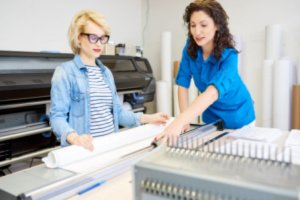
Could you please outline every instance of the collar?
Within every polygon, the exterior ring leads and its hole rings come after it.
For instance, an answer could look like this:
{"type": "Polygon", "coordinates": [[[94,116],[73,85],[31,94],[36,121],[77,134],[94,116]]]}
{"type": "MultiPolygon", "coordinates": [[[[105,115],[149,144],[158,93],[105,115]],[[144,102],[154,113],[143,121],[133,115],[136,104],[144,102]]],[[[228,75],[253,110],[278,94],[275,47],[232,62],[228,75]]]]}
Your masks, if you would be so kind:
{"type": "Polygon", "coordinates": [[[199,48],[198,51],[197,55],[197,59],[198,61],[201,60],[199,61],[207,63],[209,62],[213,64],[213,65],[217,63],[217,61],[215,57],[214,58],[213,54],[210,54],[210,55],[204,62],[203,57],[202,48],[199,48]]]}
{"type": "MultiPolygon", "coordinates": [[[[79,54],[76,54],[73,60],[74,60],[75,65],[79,68],[77,69],[84,69],[82,68],[86,69],[86,66],[82,61],[79,54]]],[[[98,59],[96,59],[96,64],[100,69],[102,72],[106,70],[104,64],[98,59]]]]}

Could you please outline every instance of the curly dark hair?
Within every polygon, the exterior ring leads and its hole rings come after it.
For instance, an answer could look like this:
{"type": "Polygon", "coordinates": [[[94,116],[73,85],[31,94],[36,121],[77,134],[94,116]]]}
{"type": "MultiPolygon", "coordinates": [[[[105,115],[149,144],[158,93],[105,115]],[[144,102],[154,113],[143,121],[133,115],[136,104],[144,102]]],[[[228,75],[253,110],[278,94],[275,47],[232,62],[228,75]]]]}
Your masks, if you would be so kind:
{"type": "Polygon", "coordinates": [[[192,58],[197,59],[197,52],[200,47],[196,43],[190,31],[190,20],[191,16],[194,12],[201,11],[205,12],[209,16],[212,18],[218,29],[215,34],[213,43],[214,45],[213,54],[216,59],[219,60],[221,56],[222,50],[225,48],[234,48],[238,52],[235,48],[235,43],[231,34],[228,27],[228,20],[229,18],[222,6],[215,0],[196,0],[191,3],[186,7],[183,19],[188,29],[188,37],[190,38],[190,42],[188,46],[188,53],[192,58]]]}

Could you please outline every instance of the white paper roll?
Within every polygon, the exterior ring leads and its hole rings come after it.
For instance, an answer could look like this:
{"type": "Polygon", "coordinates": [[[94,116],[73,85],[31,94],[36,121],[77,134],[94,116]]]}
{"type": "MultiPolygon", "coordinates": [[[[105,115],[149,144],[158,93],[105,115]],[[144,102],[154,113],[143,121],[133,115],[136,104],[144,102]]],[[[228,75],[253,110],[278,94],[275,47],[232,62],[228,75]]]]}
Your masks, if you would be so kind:
{"type": "Polygon", "coordinates": [[[275,25],[270,25],[266,27],[265,42],[265,58],[268,59],[277,60],[281,58],[282,54],[282,35],[281,26],[278,24],[273,24],[275,25]]]}
{"type": "Polygon", "coordinates": [[[173,69],[172,71],[171,53],[172,52],[171,39],[172,39],[171,32],[162,32],[161,39],[161,80],[166,81],[172,85],[172,75],[173,69]]]}
{"type": "MultiPolygon", "coordinates": [[[[194,78],[193,80],[192,78],[190,86],[188,92],[189,90],[189,104],[191,105],[192,102],[197,98],[198,94],[198,90],[194,82],[194,78]]],[[[199,120],[198,117],[194,119],[191,123],[198,123],[199,120]]]]}
{"type": "Polygon", "coordinates": [[[171,92],[172,94],[171,85],[166,81],[157,81],[156,84],[156,102],[157,112],[164,112],[171,116],[172,116],[172,103],[171,92]]]}
{"type": "Polygon", "coordinates": [[[233,38],[235,42],[235,48],[239,51],[238,56],[238,70],[240,75],[243,80],[245,80],[245,69],[243,67],[243,52],[244,54],[242,44],[242,38],[238,35],[233,35],[233,38]]]}
{"type": "Polygon", "coordinates": [[[274,61],[272,60],[264,60],[263,65],[263,78],[262,87],[263,85],[262,92],[262,106],[263,104],[262,111],[262,123],[263,127],[270,128],[272,127],[272,108],[273,110],[272,103],[273,105],[272,97],[273,99],[272,92],[273,67],[274,61]]]}
{"type": "Polygon", "coordinates": [[[296,84],[300,84],[300,60],[299,58],[296,68],[296,72],[297,76],[296,80],[296,84]]]}
{"type": "MultiPolygon", "coordinates": [[[[163,130],[168,124],[172,122],[173,118],[171,118],[165,126],[162,126],[153,124],[149,124],[126,130],[116,134],[111,134],[106,136],[100,137],[95,138],[93,141],[94,149],[93,153],[79,146],[73,145],[56,150],[50,152],[47,156],[43,158],[43,162],[45,162],[46,166],[50,168],[58,168],[56,167],[64,168],[72,163],[76,162],[80,162],[85,163],[81,161],[86,159],[103,154],[107,153],[118,148],[133,145],[138,142],[148,139],[151,140],[145,145],[149,146],[149,142],[153,141],[154,137],[158,134],[163,131],[163,130]]],[[[125,153],[125,155],[131,152],[124,152],[121,156],[125,153]]]]}
{"type": "Polygon", "coordinates": [[[274,128],[278,128],[282,130],[290,130],[291,124],[291,95],[292,85],[291,80],[292,64],[290,60],[286,59],[282,59],[278,61],[276,61],[273,70],[273,126],[274,128]]]}
{"type": "Polygon", "coordinates": [[[173,72],[171,58],[171,50],[172,52],[171,39],[172,39],[171,32],[162,32],[161,37],[161,80],[165,82],[164,83],[160,83],[159,82],[160,86],[157,85],[157,88],[162,87],[165,89],[160,88],[161,95],[157,92],[157,96],[158,97],[156,102],[157,104],[157,111],[165,112],[170,115],[172,115],[172,106],[173,108],[172,101],[172,76],[173,72]]]}
{"type": "Polygon", "coordinates": [[[180,114],[179,104],[178,95],[178,85],[173,85],[173,116],[176,117],[180,114]]]}

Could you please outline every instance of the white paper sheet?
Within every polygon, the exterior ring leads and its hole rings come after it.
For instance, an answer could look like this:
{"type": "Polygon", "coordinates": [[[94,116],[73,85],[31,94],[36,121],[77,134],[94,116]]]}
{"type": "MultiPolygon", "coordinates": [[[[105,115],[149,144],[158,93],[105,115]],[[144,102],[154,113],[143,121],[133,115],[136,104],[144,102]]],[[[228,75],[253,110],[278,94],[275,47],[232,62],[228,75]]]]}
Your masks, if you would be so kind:
{"type": "Polygon", "coordinates": [[[278,155],[278,160],[283,160],[281,159],[287,160],[290,156],[291,162],[292,163],[296,165],[300,165],[300,146],[288,146],[286,147],[284,152],[278,155]]]}
{"type": "Polygon", "coordinates": [[[291,152],[292,162],[293,164],[300,165],[300,130],[294,129],[293,130],[289,132],[288,138],[286,140],[285,145],[286,149],[284,153],[286,158],[290,154],[291,152]]]}
{"type": "Polygon", "coordinates": [[[246,127],[239,129],[229,134],[229,136],[235,137],[236,138],[249,140],[256,141],[271,143],[278,139],[283,134],[279,129],[271,128],[253,127],[246,127]]]}
{"type": "Polygon", "coordinates": [[[285,143],[285,146],[299,146],[300,149],[300,130],[294,129],[291,131],[290,131],[289,135],[285,143]]]}
{"type": "MultiPolygon", "coordinates": [[[[149,141],[153,140],[156,135],[163,131],[163,129],[166,127],[161,125],[148,124],[117,133],[111,134],[107,136],[99,137],[94,139],[93,142],[95,148],[93,152],[91,152],[81,147],[74,145],[66,147],[56,150],[50,152],[47,157],[43,158],[44,163],[45,162],[46,166],[50,168],[63,167],[72,164],[70,163],[80,162],[85,159],[89,158],[115,150],[119,148],[124,148],[131,145],[145,141],[149,142],[146,146],[150,145],[149,141]]],[[[168,121],[170,124],[173,118],[168,121]]],[[[130,147],[128,150],[132,150],[130,147]]],[[[126,153],[131,153],[129,152],[123,152],[126,153]]]]}

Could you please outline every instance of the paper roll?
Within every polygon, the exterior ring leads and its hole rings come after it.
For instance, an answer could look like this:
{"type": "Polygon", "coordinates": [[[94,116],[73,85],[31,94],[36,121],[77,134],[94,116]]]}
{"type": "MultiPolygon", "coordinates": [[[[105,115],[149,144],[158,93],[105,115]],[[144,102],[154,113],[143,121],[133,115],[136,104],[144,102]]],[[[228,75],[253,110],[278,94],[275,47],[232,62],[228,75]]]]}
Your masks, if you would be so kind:
{"type": "Polygon", "coordinates": [[[281,58],[282,54],[281,49],[282,51],[282,35],[281,26],[278,24],[273,24],[275,25],[270,25],[266,27],[265,41],[265,58],[268,59],[277,60],[281,58]]]}
{"type": "Polygon", "coordinates": [[[296,80],[296,84],[300,84],[300,59],[299,59],[297,64],[296,67],[296,75],[297,73],[296,77],[297,76],[296,80]]]}
{"type": "Polygon", "coordinates": [[[272,60],[264,60],[263,65],[263,78],[262,87],[263,85],[262,92],[262,106],[263,104],[262,111],[262,123],[263,127],[270,128],[272,127],[272,105],[273,103],[272,98],[273,98],[272,93],[272,87],[273,67],[274,61],[272,60]]]}
{"type": "Polygon", "coordinates": [[[173,74],[171,58],[171,50],[172,52],[171,41],[172,37],[171,36],[171,32],[162,32],[161,37],[161,80],[164,81],[157,84],[157,111],[164,112],[165,112],[170,115],[172,115],[172,81],[173,83],[172,74],[173,74]]]}
{"type": "MultiPolygon", "coordinates": [[[[95,148],[93,152],[88,151],[82,147],[74,145],[66,147],[56,150],[50,152],[47,157],[43,158],[43,160],[48,168],[56,168],[58,167],[63,168],[68,165],[75,162],[79,162],[85,159],[91,158],[91,157],[103,154],[119,148],[135,144],[135,143],[140,142],[147,139],[153,140],[156,135],[163,131],[163,130],[173,119],[172,117],[165,126],[150,124],[145,125],[123,131],[119,133],[95,138],[93,141],[94,148],[95,148]]],[[[126,155],[131,152],[125,152],[126,155]]],[[[149,143],[146,145],[149,146],[149,143]]]]}
{"type": "Polygon", "coordinates": [[[157,112],[164,112],[171,116],[172,116],[172,103],[171,92],[172,94],[171,85],[166,81],[157,81],[156,84],[156,102],[157,112]]]}
{"type": "Polygon", "coordinates": [[[273,70],[273,127],[276,128],[287,131],[290,130],[291,124],[291,92],[292,88],[291,79],[292,65],[290,60],[286,59],[282,59],[278,61],[276,61],[273,70]]]}
{"type": "MultiPolygon", "coordinates": [[[[191,105],[193,101],[197,98],[198,94],[198,90],[194,82],[194,79],[192,79],[191,82],[188,92],[189,92],[189,104],[191,105]]],[[[199,120],[197,119],[199,118],[195,118],[191,123],[198,123],[199,120]]]]}
{"type": "Polygon", "coordinates": [[[171,84],[172,84],[172,69],[171,54],[172,50],[171,43],[171,32],[163,32],[161,36],[161,75],[161,80],[166,81],[171,84]]]}
{"type": "Polygon", "coordinates": [[[299,84],[297,85],[293,85],[293,93],[292,110],[292,129],[300,129],[300,86],[299,84]]]}
{"type": "Polygon", "coordinates": [[[176,117],[180,114],[179,104],[178,95],[178,87],[177,85],[173,85],[173,116],[176,117]]]}
{"type": "Polygon", "coordinates": [[[242,47],[242,38],[238,35],[233,35],[233,39],[235,42],[235,48],[239,51],[238,56],[238,70],[240,75],[243,80],[245,79],[245,69],[243,67],[243,52],[244,54],[242,47]]]}

